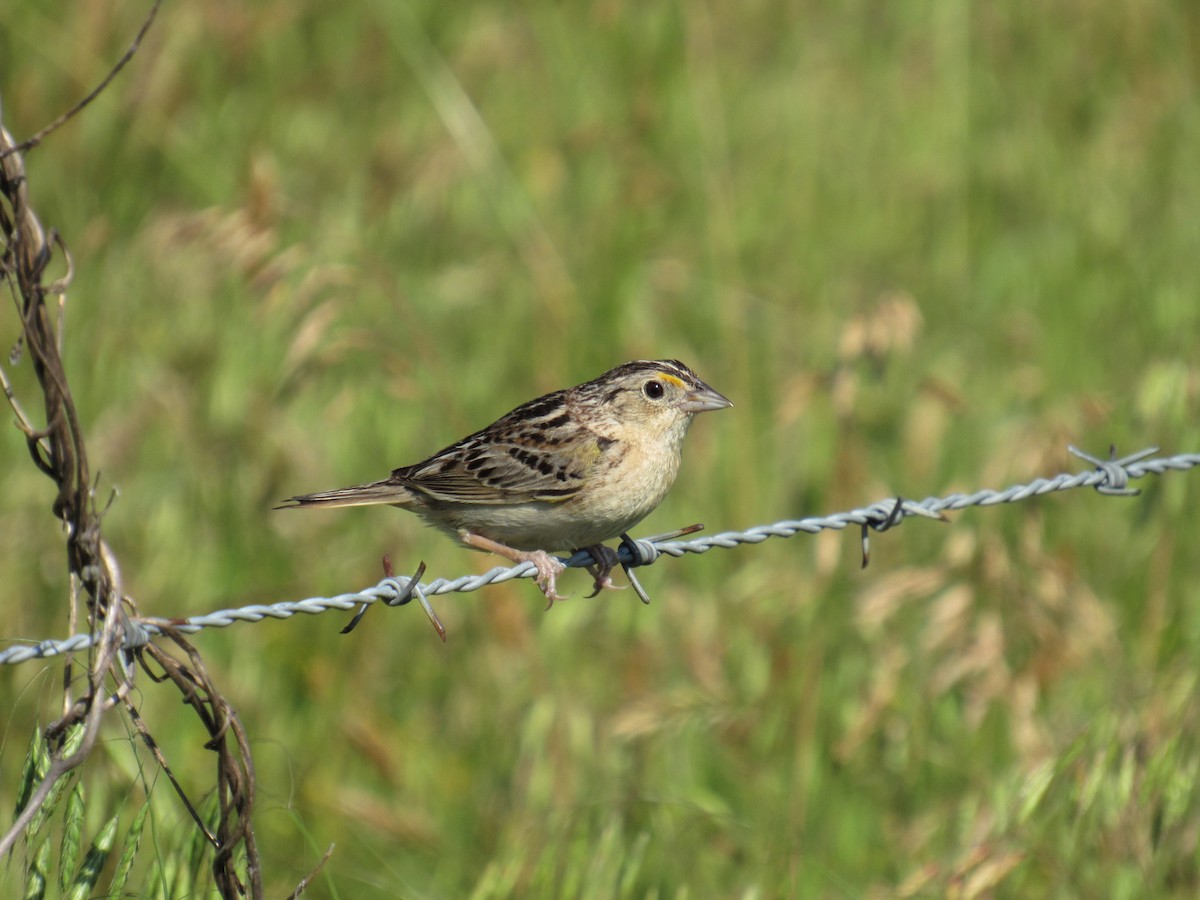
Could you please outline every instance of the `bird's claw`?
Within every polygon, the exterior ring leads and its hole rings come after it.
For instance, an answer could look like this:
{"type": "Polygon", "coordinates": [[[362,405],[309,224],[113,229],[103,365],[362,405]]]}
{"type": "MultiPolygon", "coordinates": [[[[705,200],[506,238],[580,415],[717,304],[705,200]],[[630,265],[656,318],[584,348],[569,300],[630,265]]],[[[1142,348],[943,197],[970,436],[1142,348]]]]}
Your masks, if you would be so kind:
{"type": "Polygon", "coordinates": [[[595,597],[603,590],[623,590],[625,586],[618,586],[612,580],[610,573],[620,563],[617,551],[604,545],[597,544],[586,548],[596,562],[585,567],[594,580],[592,593],[587,595],[587,599],[595,597]]]}
{"type": "Polygon", "coordinates": [[[531,552],[525,557],[527,561],[533,563],[537,571],[535,578],[535,583],[547,598],[548,602],[546,610],[550,609],[556,601],[569,599],[557,593],[556,579],[566,568],[563,563],[556,558],[541,550],[531,552]]]}

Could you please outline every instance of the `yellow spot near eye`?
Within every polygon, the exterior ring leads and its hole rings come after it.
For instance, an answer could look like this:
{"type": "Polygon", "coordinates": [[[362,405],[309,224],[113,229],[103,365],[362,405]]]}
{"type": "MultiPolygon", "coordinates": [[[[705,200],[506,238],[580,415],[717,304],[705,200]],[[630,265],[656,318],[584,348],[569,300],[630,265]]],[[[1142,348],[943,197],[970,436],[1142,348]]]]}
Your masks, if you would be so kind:
{"type": "Polygon", "coordinates": [[[685,383],[678,378],[672,375],[664,373],[662,373],[657,376],[662,381],[666,382],[674,387],[682,389],[686,387],[685,383]]]}

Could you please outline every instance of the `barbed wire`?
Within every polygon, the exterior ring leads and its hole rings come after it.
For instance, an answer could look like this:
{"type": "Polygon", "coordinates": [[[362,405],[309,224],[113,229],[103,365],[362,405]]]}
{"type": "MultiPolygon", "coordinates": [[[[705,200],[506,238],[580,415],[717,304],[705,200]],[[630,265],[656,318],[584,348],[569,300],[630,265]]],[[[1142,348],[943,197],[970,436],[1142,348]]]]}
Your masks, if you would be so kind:
{"type": "MultiPolygon", "coordinates": [[[[1094,457],[1071,446],[1069,452],[1093,464],[1093,469],[1015,485],[999,491],[984,489],[970,494],[956,493],[916,501],[893,497],[851,511],[778,522],[681,541],[670,539],[682,532],[623,542],[617,556],[630,576],[634,567],[651,565],[664,556],[679,557],[787,537],[858,526],[863,530],[864,565],[866,560],[868,528],[879,532],[898,525],[909,517],[941,518],[944,511],[1017,502],[1049,493],[1091,486],[1104,495],[1131,496],[1140,492],[1127,486],[1131,480],[1200,466],[1200,454],[1190,453],[1155,459],[1158,448],[1150,448],[1119,459],[1111,451],[1108,460],[1094,457]]],[[[345,611],[379,602],[395,607],[417,599],[437,624],[427,598],[450,593],[475,591],[485,586],[537,575],[535,566],[529,562],[510,567],[497,567],[481,574],[419,582],[421,567],[415,577],[393,576],[359,592],[268,604],[254,604],[181,619],[126,616],[122,645],[125,650],[143,646],[167,630],[189,635],[206,628],[230,626],[236,622],[259,622],[265,619],[288,619],[300,613],[314,615],[333,610],[345,611]]],[[[0,651],[0,666],[85,650],[101,639],[98,633],[82,633],[63,640],[45,640],[0,651]]],[[[595,562],[586,550],[562,560],[567,567],[585,567],[595,562]]],[[[643,601],[649,600],[631,577],[643,601]]]]}

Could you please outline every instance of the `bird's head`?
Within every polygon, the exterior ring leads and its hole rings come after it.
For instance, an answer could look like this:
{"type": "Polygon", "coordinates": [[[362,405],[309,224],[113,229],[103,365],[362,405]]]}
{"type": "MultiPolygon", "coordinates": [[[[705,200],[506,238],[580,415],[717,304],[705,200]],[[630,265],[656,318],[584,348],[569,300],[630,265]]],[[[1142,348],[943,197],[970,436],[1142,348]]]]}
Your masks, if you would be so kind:
{"type": "Polygon", "coordinates": [[[623,428],[634,427],[652,439],[681,440],[696,413],[726,408],[732,405],[728,399],[702,381],[684,364],[676,360],[630,361],[577,388],[579,399],[584,402],[597,404],[603,412],[603,418],[623,428]]]}

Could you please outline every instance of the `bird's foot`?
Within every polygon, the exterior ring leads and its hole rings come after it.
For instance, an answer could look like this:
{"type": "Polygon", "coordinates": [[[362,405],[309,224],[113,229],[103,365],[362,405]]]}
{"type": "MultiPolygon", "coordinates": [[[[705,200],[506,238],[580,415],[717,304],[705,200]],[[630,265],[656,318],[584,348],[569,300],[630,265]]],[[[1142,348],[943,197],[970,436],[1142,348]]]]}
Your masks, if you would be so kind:
{"type": "Polygon", "coordinates": [[[566,567],[561,561],[542,550],[534,551],[517,551],[523,554],[523,561],[533,562],[538,573],[534,580],[548,600],[546,610],[550,609],[556,601],[569,599],[557,593],[556,584],[557,576],[563,572],[566,567]]]}
{"type": "Polygon", "coordinates": [[[601,590],[623,590],[625,586],[618,586],[612,581],[610,573],[619,563],[618,551],[601,544],[597,544],[586,548],[596,562],[585,567],[594,580],[592,593],[587,595],[587,599],[597,596],[601,590]]]}
{"type": "Polygon", "coordinates": [[[563,563],[543,550],[525,551],[517,550],[493,540],[471,532],[464,531],[459,533],[461,540],[467,545],[483,551],[495,553],[517,564],[529,562],[535,566],[537,573],[534,581],[548,600],[547,610],[558,600],[569,599],[557,593],[556,579],[566,568],[563,563]]]}

